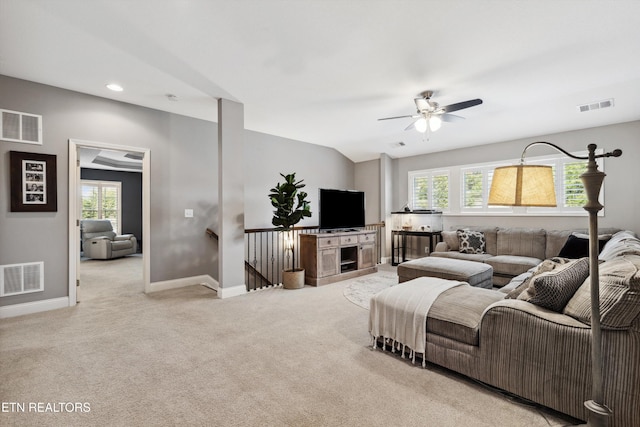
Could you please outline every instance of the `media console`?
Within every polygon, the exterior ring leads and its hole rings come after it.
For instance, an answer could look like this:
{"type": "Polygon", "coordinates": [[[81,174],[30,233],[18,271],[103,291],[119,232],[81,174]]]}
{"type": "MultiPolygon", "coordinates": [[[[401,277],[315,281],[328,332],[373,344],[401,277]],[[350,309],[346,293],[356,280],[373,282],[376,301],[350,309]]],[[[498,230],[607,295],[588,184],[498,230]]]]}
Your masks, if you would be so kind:
{"type": "Polygon", "coordinates": [[[376,232],[371,230],[325,233],[299,234],[301,267],[305,269],[305,284],[317,286],[331,283],[376,272],[377,268],[376,261],[376,232]]]}

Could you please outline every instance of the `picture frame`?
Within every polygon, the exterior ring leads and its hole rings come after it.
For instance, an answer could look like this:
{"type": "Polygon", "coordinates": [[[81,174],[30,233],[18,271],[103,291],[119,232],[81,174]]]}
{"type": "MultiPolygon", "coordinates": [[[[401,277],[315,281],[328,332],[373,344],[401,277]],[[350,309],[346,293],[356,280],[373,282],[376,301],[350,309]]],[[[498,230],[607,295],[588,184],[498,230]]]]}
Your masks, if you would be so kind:
{"type": "Polygon", "coordinates": [[[57,212],[57,178],[56,156],[47,154],[10,151],[10,177],[11,199],[11,212],[57,212]]]}

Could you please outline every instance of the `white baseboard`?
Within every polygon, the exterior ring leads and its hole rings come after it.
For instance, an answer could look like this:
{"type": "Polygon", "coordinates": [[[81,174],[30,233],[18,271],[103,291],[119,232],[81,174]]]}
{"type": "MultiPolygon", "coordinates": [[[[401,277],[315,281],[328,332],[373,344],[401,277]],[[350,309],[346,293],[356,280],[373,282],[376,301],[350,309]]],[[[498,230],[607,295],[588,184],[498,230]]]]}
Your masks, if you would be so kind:
{"type": "Polygon", "coordinates": [[[195,276],[183,278],[164,281],[150,283],[150,288],[148,292],[156,292],[166,290],[179,288],[198,284],[206,286],[217,292],[219,287],[218,282],[209,275],[202,275],[198,276],[195,276]]]}
{"type": "Polygon", "coordinates": [[[219,298],[227,298],[242,295],[247,293],[246,286],[245,284],[229,287],[219,287],[217,291],[219,298]]]}
{"type": "Polygon", "coordinates": [[[59,297],[45,300],[23,303],[0,307],[0,318],[7,318],[30,314],[52,310],[69,307],[69,297],[59,297]]]}
{"type": "Polygon", "coordinates": [[[217,292],[217,298],[229,298],[247,293],[246,286],[245,284],[235,286],[226,288],[220,287],[218,282],[209,275],[202,275],[200,276],[196,276],[171,280],[151,283],[149,292],[154,292],[194,285],[199,284],[206,286],[217,292]]]}

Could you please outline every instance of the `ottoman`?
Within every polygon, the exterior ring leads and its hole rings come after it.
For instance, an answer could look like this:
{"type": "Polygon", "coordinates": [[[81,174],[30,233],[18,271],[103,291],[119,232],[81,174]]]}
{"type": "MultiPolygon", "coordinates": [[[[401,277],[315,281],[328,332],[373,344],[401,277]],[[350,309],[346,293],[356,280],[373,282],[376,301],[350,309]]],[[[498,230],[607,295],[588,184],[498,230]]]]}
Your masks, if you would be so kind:
{"type": "Polygon", "coordinates": [[[444,279],[455,280],[466,282],[473,286],[491,289],[493,286],[492,278],[493,270],[491,266],[487,264],[473,261],[435,257],[425,257],[401,263],[397,268],[400,283],[419,277],[435,277],[444,279]]]}

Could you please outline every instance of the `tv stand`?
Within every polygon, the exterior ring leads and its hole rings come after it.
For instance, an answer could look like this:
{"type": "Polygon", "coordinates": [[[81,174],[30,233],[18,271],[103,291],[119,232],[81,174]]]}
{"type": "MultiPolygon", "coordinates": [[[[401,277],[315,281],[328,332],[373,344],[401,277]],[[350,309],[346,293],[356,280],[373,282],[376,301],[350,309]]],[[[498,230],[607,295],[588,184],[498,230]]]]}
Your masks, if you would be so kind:
{"type": "Polygon", "coordinates": [[[326,233],[300,234],[300,245],[301,267],[305,269],[305,284],[317,286],[331,283],[376,272],[377,268],[375,255],[376,251],[376,232],[371,230],[357,230],[326,233]]]}

